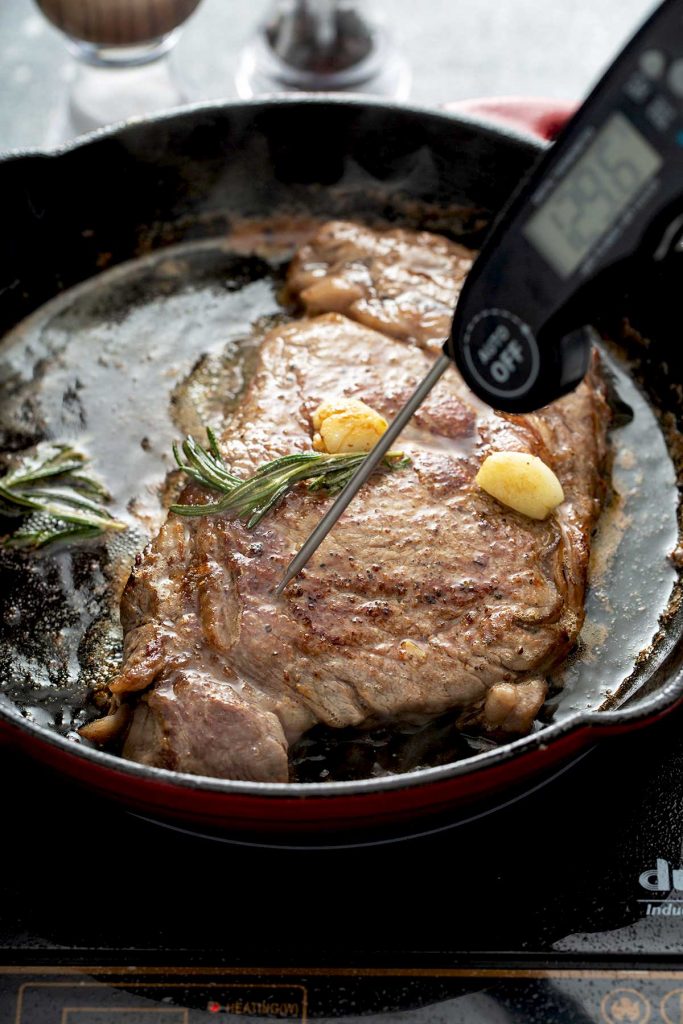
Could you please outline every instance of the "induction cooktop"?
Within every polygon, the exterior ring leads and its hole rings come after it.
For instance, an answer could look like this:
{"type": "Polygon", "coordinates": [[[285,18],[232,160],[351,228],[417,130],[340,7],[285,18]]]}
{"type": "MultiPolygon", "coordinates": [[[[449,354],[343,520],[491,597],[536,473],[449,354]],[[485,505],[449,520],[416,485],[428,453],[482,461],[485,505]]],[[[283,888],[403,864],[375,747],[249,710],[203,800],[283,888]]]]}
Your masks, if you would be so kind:
{"type": "Polygon", "coordinates": [[[334,844],[328,849],[267,849],[181,832],[132,815],[67,785],[8,749],[0,753],[4,805],[0,881],[0,1022],[25,1024],[187,1024],[208,1020],[327,1020],[477,1024],[593,1022],[631,1024],[683,1022],[683,712],[647,729],[602,743],[544,785],[467,820],[439,821],[430,834],[353,846],[334,844]]]}

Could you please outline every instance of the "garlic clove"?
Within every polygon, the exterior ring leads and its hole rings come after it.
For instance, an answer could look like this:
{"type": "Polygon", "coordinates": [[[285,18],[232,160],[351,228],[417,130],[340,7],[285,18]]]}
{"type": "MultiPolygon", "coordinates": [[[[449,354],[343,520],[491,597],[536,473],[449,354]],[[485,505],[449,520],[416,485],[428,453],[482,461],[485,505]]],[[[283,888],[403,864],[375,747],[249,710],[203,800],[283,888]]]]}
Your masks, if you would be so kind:
{"type": "Polygon", "coordinates": [[[315,450],[323,450],[331,454],[369,452],[387,429],[387,420],[369,406],[357,399],[340,398],[325,400],[313,414],[312,420],[315,431],[314,446],[315,450]]]}
{"type": "Polygon", "coordinates": [[[475,479],[478,486],[503,504],[531,518],[539,520],[545,519],[554,509],[564,501],[564,493],[558,477],[541,459],[528,453],[509,451],[491,453],[484,461],[475,479]]]}

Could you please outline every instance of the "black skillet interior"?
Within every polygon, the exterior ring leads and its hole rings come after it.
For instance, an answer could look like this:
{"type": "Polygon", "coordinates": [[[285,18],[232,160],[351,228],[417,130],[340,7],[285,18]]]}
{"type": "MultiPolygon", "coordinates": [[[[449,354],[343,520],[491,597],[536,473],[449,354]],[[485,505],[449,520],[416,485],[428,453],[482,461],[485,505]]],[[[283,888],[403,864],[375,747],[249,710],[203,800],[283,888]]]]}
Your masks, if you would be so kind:
{"type": "MultiPolygon", "coordinates": [[[[288,220],[335,217],[430,228],[477,247],[492,217],[536,159],[540,148],[530,141],[449,116],[358,101],[286,101],[199,108],[96,136],[56,156],[26,155],[0,164],[0,199],[4,228],[0,241],[0,327],[12,333],[0,353],[0,448],[17,451],[48,436],[82,437],[121,507],[135,498],[152,459],[154,469],[142,490],[162,482],[171,437],[177,437],[179,417],[149,419],[146,406],[183,405],[189,387],[180,383],[196,363],[190,388],[210,371],[229,336],[229,359],[248,352],[249,323],[277,315],[278,268],[268,258],[236,256],[225,238],[251,221],[280,226],[288,220]],[[120,435],[131,442],[127,450],[112,449],[109,438],[120,435]],[[45,303],[81,282],[86,283],[43,308],[45,303]],[[94,383],[104,365],[104,391],[94,383]],[[39,311],[16,331],[10,331],[35,310],[39,311]],[[117,490],[117,471],[126,484],[117,490]]],[[[680,419],[679,372],[664,301],[677,271],[673,261],[648,283],[647,296],[661,296],[654,305],[639,292],[601,326],[626,345],[635,387],[621,359],[610,358],[623,415],[615,468],[616,488],[623,498],[612,505],[589,605],[589,626],[578,654],[554,682],[564,684],[546,710],[558,720],[582,709],[621,705],[631,697],[648,712],[677,667],[681,615],[672,611],[655,652],[627,686],[621,686],[640,650],[651,641],[677,575],[667,557],[678,537],[675,471],[657,419],[642,396],[669,415],[670,453],[677,464],[674,426],[680,419]],[[627,311],[650,342],[622,330],[619,316],[627,311]]],[[[104,682],[119,655],[116,624],[111,614],[111,580],[145,539],[139,528],[123,547],[97,545],[37,557],[5,556],[0,567],[5,616],[0,628],[1,690],[30,720],[76,738],[74,727],[98,712],[87,700],[88,687],[104,682]]],[[[465,757],[483,746],[458,740],[446,720],[424,736],[373,736],[370,744],[351,734],[334,755],[324,735],[300,750],[299,779],[320,780],[308,767],[322,751],[334,777],[362,777],[380,749],[390,762],[408,768],[424,762],[425,742],[465,757]]]]}

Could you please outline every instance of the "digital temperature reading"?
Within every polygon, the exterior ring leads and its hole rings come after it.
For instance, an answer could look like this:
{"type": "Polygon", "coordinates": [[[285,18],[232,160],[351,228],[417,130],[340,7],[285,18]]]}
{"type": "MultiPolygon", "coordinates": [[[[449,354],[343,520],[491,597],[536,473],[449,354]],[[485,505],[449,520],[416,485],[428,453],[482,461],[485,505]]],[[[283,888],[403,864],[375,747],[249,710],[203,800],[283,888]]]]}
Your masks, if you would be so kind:
{"type": "Polygon", "coordinates": [[[576,269],[595,241],[607,231],[643,185],[655,174],[662,164],[661,156],[620,112],[611,116],[583,155],[536,213],[530,218],[522,232],[561,277],[566,278],[576,269]]]}

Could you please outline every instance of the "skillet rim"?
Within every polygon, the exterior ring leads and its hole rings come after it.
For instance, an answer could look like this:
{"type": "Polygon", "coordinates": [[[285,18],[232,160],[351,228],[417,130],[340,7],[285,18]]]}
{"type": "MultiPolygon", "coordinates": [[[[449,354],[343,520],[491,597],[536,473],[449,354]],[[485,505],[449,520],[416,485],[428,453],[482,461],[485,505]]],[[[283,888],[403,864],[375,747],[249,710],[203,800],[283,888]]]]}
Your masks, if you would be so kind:
{"type": "Polygon", "coordinates": [[[526,147],[538,156],[551,144],[532,131],[526,132],[512,123],[494,122],[472,113],[450,111],[446,107],[436,108],[406,102],[378,99],[370,94],[316,93],[294,93],[272,94],[246,99],[200,101],[168,109],[155,114],[132,117],[83,134],[51,147],[33,147],[12,149],[0,152],[0,170],[6,162],[37,157],[57,158],[106,139],[121,136],[140,127],[163,124],[175,120],[180,121],[213,111],[227,111],[234,109],[287,106],[313,106],[356,107],[367,109],[387,110],[433,118],[473,127],[493,137],[506,137],[526,147]]]}

